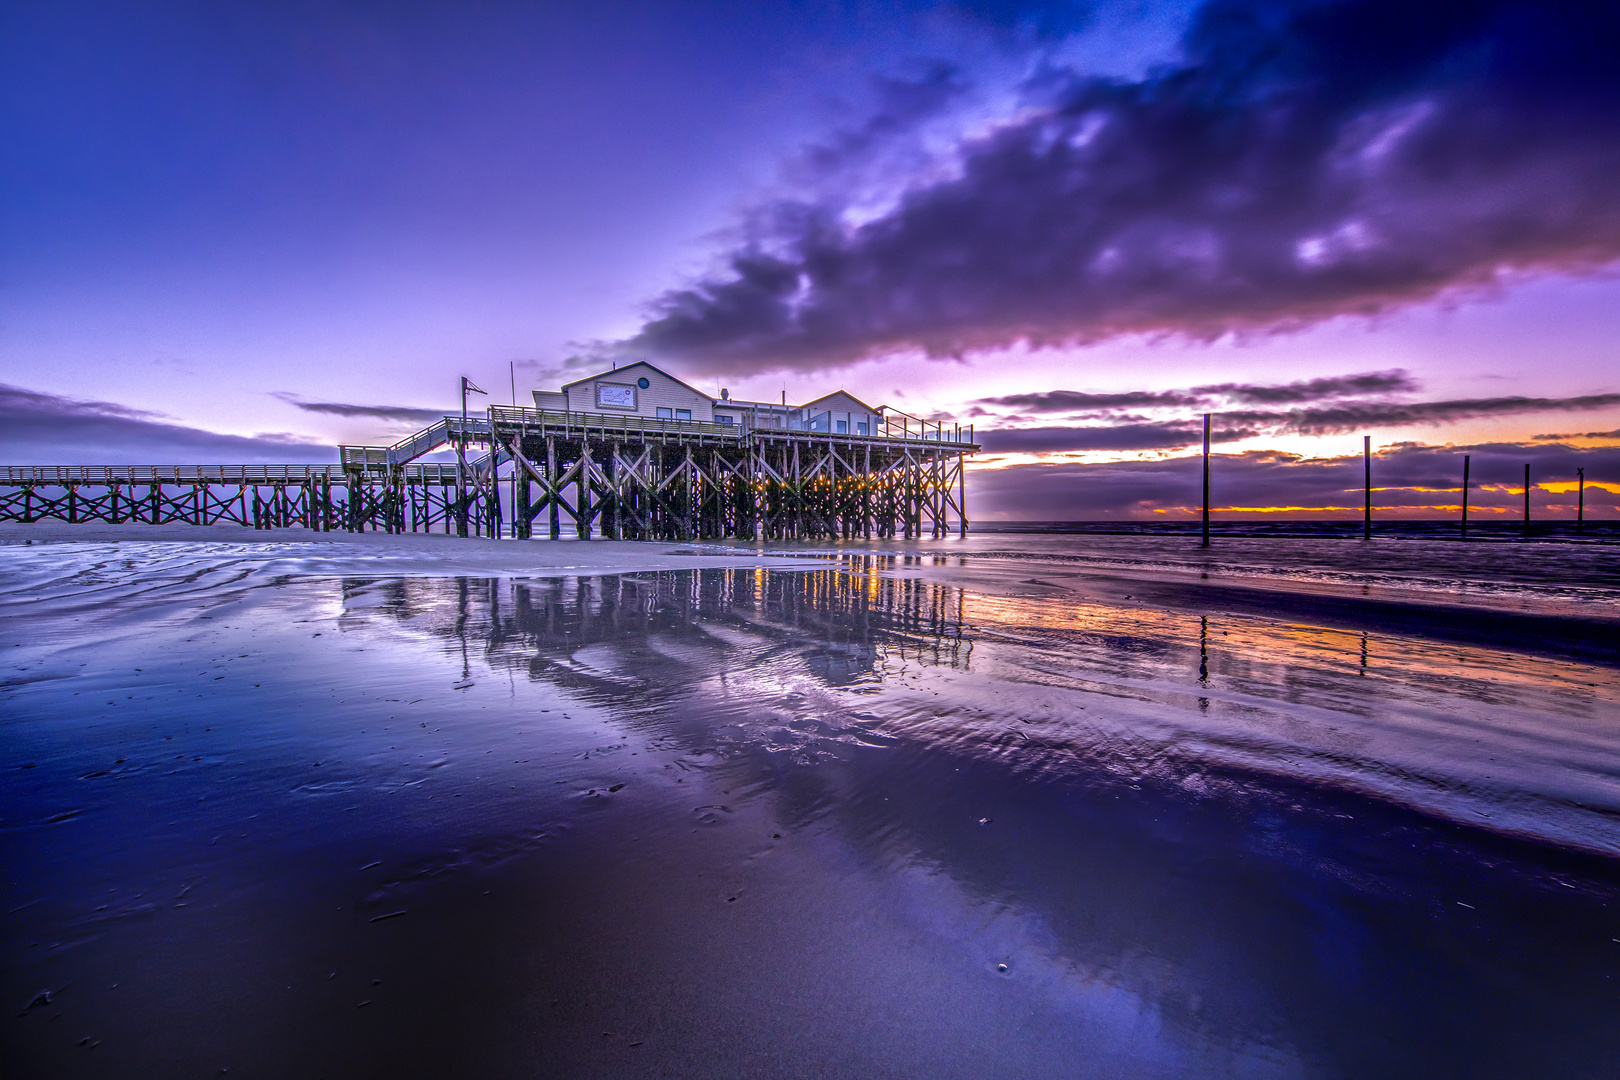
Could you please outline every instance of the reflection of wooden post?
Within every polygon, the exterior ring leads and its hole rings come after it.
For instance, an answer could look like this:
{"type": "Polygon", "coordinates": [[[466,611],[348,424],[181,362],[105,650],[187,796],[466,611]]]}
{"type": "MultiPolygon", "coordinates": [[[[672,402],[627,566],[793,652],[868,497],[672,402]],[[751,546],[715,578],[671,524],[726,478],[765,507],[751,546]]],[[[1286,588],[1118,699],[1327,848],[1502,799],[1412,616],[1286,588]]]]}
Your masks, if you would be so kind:
{"type": "Polygon", "coordinates": [[[1209,527],[1210,520],[1209,469],[1210,441],[1210,414],[1206,412],[1203,416],[1203,447],[1202,464],[1203,482],[1202,535],[1201,546],[1208,547],[1210,542],[1209,527]]]}
{"type": "Polygon", "coordinates": [[[1583,533],[1584,527],[1584,468],[1577,468],[1578,482],[1577,535],[1583,533]]]}
{"type": "Polygon", "coordinates": [[[1469,491],[1470,455],[1465,455],[1462,494],[1461,521],[1461,529],[1460,538],[1466,541],[1469,491]]]}
{"type": "Polygon", "coordinates": [[[1364,540],[1371,540],[1372,521],[1370,466],[1370,436],[1364,436],[1364,540]]]}

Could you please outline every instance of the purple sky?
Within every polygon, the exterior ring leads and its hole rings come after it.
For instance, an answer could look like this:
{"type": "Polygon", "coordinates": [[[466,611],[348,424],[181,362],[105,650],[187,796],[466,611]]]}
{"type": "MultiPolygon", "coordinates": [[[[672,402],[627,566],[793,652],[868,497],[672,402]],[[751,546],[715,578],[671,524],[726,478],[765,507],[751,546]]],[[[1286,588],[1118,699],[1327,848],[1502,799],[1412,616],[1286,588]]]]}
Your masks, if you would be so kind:
{"type": "MultiPolygon", "coordinates": [[[[1612,517],[1620,490],[1620,279],[1620,14],[1601,4],[1353,0],[776,6],[739,3],[125,5],[17,2],[0,14],[0,456],[15,462],[330,460],[334,441],[380,442],[454,402],[462,372],[505,397],[515,360],[519,395],[615,357],[646,356],[708,389],[805,399],[841,385],[872,401],[976,423],[987,447],[972,493],[980,517],[1148,516],[1184,505],[1191,421],[1218,412],[1225,507],[1342,507],[1363,432],[1386,449],[1387,505],[1441,513],[1443,482],[1470,446],[1487,485],[1513,482],[1527,460],[1553,485],[1584,464],[1592,513],[1612,517]]],[[[1569,499],[1550,487],[1537,504],[1561,513],[1569,499]]]]}

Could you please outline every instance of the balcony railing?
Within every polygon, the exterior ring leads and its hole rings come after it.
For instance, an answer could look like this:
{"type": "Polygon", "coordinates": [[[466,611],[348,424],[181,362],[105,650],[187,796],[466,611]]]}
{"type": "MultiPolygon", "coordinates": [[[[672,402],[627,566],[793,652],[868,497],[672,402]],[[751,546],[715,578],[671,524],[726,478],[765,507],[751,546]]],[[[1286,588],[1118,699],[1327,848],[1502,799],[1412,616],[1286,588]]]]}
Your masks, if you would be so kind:
{"type": "Polygon", "coordinates": [[[639,415],[550,410],[520,407],[493,405],[488,408],[491,417],[498,426],[543,429],[561,428],[566,433],[572,432],[629,435],[633,433],[641,438],[694,436],[738,439],[742,433],[741,426],[704,421],[647,417],[639,415]]]}

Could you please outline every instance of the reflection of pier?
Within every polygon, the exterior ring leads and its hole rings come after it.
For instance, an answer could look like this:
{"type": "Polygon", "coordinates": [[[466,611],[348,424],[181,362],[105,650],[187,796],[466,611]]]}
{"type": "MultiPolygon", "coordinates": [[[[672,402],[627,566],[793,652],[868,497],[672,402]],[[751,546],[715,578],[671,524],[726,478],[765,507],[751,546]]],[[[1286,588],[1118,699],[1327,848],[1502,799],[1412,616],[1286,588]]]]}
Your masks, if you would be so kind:
{"type": "MultiPolygon", "coordinates": [[[[703,623],[744,634],[768,647],[798,649],[806,654],[811,672],[824,681],[839,685],[872,670],[883,657],[900,656],[928,665],[967,667],[973,648],[962,615],[962,590],[911,578],[883,577],[873,564],[861,570],[791,572],[745,569],[670,571],[629,575],[535,580],[443,578],[345,579],[345,595],[371,594],[364,611],[381,611],[484,654],[493,662],[507,665],[515,658],[546,678],[567,677],[558,663],[587,647],[604,643],[631,650],[656,635],[685,631],[703,623]]],[[[642,673],[629,669],[617,675],[639,679],[642,673]]],[[[706,646],[717,640],[705,634],[706,646]]]]}

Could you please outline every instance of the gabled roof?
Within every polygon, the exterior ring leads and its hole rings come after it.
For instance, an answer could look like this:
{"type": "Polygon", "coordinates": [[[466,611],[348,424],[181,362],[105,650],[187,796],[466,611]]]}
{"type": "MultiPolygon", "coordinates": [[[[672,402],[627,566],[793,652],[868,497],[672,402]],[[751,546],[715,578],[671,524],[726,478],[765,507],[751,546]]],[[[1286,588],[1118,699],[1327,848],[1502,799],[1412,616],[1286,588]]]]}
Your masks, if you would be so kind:
{"type": "Polygon", "coordinates": [[[850,399],[870,413],[881,413],[885,407],[874,407],[867,404],[845,390],[841,389],[832,393],[823,396],[806,403],[800,407],[808,409],[831,398],[841,395],[850,399]]]}
{"type": "Polygon", "coordinates": [[[596,380],[606,376],[617,376],[638,367],[645,367],[692,391],[696,395],[700,397],[708,397],[703,392],[645,360],[639,360],[630,363],[621,368],[615,368],[578,379],[562,385],[560,390],[565,392],[572,387],[596,380]]]}

